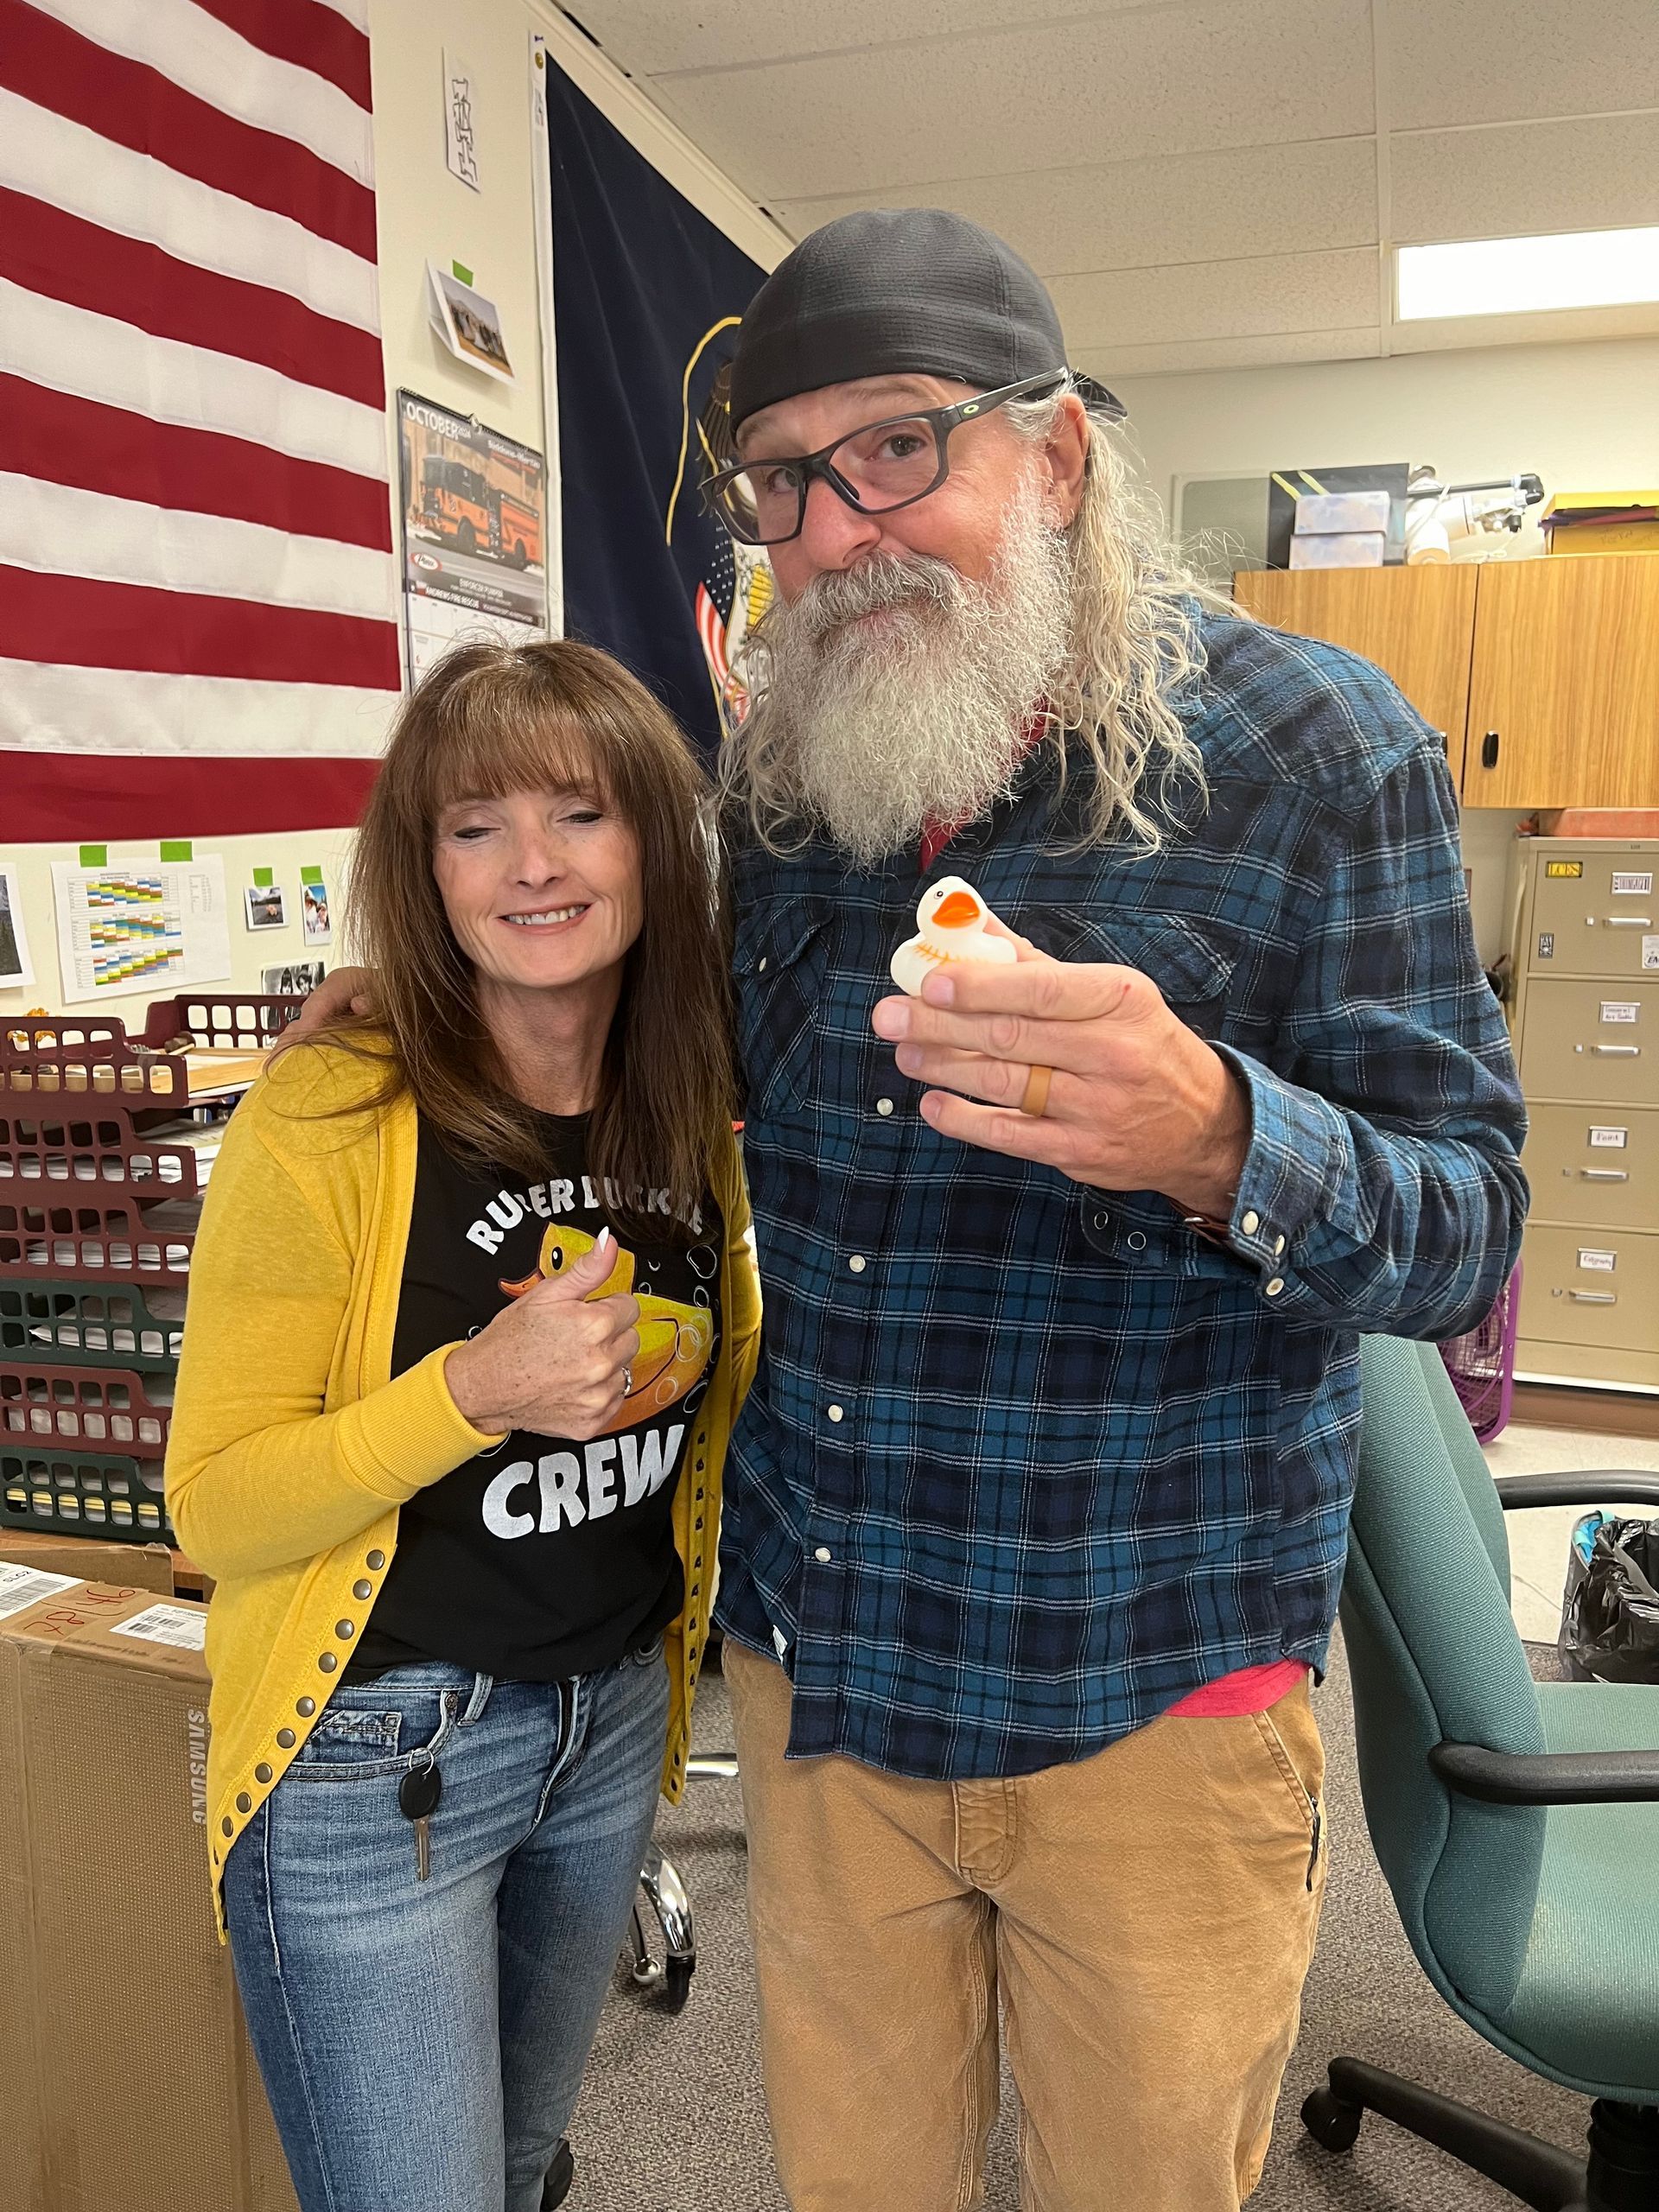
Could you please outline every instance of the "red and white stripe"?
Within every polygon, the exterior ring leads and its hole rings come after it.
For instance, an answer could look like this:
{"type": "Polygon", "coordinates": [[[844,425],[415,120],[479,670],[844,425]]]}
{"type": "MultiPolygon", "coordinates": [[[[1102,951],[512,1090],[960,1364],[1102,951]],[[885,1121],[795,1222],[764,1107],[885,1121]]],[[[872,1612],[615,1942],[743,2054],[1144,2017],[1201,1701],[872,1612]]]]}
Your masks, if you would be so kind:
{"type": "Polygon", "coordinates": [[[725,639],[725,624],[715,604],[704,585],[698,583],[695,602],[696,625],[718,697],[725,699],[729,675],[725,639]]]}
{"type": "Polygon", "coordinates": [[[400,684],[377,276],[366,0],[0,0],[0,747],[6,841],[204,835],[338,825],[356,819],[400,684]]]}

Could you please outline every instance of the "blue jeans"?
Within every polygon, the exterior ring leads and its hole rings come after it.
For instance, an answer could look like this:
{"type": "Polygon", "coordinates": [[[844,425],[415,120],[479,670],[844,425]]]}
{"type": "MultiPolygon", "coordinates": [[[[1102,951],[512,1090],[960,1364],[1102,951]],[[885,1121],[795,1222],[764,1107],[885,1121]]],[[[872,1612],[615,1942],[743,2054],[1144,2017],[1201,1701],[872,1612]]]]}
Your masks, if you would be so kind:
{"type": "Polygon", "coordinates": [[[224,1884],[231,1947],[248,2024],[303,2212],[538,2212],[544,2174],[570,2118],[653,1824],[666,1730],[668,1678],[659,1646],[608,1671],[557,1684],[499,1683],[445,1662],[399,1667],[372,1684],[343,1684],[287,1773],[229,1854],[224,1884]],[[442,1797],[431,1823],[429,1878],[417,1880],[415,1831],[397,1804],[399,1782],[426,1751],[439,1765],[442,1797]]]}

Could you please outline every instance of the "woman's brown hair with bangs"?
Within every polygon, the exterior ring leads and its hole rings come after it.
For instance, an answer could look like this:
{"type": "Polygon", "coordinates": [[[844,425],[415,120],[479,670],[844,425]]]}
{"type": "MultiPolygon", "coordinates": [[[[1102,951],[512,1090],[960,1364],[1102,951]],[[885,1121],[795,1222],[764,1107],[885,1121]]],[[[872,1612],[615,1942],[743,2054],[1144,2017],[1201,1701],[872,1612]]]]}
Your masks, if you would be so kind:
{"type": "Polygon", "coordinates": [[[474,971],[452,933],[433,870],[434,836],[441,810],[458,799],[555,786],[590,787],[630,825],[638,842],[644,906],[640,934],[628,954],[589,1125],[588,1167],[620,1234],[684,1235],[683,1216],[708,1188],[716,1149],[729,1140],[734,1086],[728,975],[708,812],[709,785],[686,739],[651,692],[606,652],[566,639],[516,646],[478,643],[453,649],[417,685],[400,712],[362,822],[349,874],[348,931],[376,976],[373,1018],[334,1025],[319,1038],[371,1055],[391,1048],[385,1081],[371,1103],[383,1107],[407,1089],[420,1112],[460,1155],[540,1176],[547,1166],[535,1110],[513,1096],[477,1005],[474,971]],[[674,1217],[646,1211],[652,1192],[668,1192],[674,1217]]]}

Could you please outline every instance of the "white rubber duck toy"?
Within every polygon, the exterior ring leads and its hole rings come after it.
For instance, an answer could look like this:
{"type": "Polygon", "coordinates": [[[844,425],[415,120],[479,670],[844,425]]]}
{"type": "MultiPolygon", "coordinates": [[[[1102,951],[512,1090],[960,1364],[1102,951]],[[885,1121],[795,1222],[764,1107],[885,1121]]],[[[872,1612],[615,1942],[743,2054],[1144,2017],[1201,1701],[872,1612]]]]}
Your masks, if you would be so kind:
{"type": "Polygon", "coordinates": [[[928,888],[918,907],[918,934],[902,944],[893,954],[889,969],[894,982],[906,995],[919,996],[925,976],[942,963],[963,961],[1007,965],[1018,960],[1014,940],[988,933],[986,924],[994,918],[978,893],[964,879],[950,875],[928,888]]]}

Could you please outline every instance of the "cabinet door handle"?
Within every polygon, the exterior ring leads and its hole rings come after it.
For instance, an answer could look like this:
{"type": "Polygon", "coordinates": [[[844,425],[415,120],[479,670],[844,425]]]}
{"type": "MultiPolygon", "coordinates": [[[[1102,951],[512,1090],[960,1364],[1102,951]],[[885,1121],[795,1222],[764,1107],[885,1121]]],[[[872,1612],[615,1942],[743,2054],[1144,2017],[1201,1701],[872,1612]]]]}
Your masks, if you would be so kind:
{"type": "Polygon", "coordinates": [[[1605,1057],[1632,1058],[1640,1057],[1641,1046],[1632,1045],[1596,1043],[1590,1047],[1593,1054],[1605,1057]]]}
{"type": "Polygon", "coordinates": [[[1644,930],[1651,930],[1654,925],[1651,918],[1626,914],[1607,916],[1604,918],[1604,926],[1617,929],[1625,928],[1644,930]]]}
{"type": "Polygon", "coordinates": [[[1594,1182],[1607,1183],[1622,1183],[1629,1180],[1629,1171],[1586,1166],[1580,1169],[1581,1179],[1594,1182]]]}
{"type": "Polygon", "coordinates": [[[1490,729],[1483,737],[1481,747],[1481,766],[1486,769],[1492,769],[1497,766],[1500,744],[1499,733],[1490,729]]]}
{"type": "Polygon", "coordinates": [[[1577,1302],[1611,1306],[1618,1302],[1616,1294],[1574,1289],[1568,1290],[1569,1299],[1577,1302]]]}

